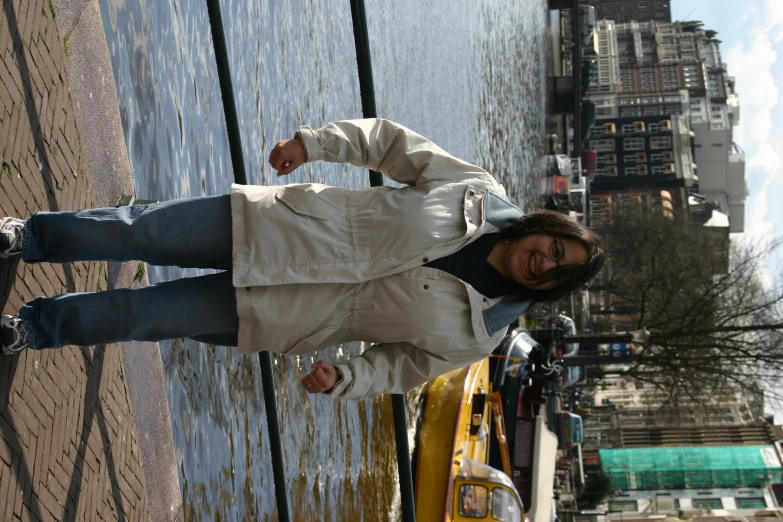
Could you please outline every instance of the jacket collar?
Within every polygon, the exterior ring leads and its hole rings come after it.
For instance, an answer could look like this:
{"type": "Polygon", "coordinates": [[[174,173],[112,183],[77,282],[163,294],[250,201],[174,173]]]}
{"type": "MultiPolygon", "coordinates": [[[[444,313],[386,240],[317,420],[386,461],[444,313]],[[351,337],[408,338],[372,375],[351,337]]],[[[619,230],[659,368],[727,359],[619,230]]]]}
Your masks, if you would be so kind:
{"type": "MultiPolygon", "coordinates": [[[[533,301],[517,295],[507,295],[500,298],[488,307],[483,309],[482,315],[487,334],[491,337],[507,326],[528,310],[533,301]]],[[[501,230],[507,228],[525,214],[519,208],[488,189],[483,203],[484,215],[487,222],[501,230]]]]}
{"type": "Polygon", "coordinates": [[[505,328],[527,311],[532,304],[532,300],[515,295],[505,295],[490,307],[483,310],[483,316],[484,322],[488,335],[492,336],[500,330],[505,328]]]}
{"type": "Polygon", "coordinates": [[[493,192],[491,190],[487,190],[483,203],[484,216],[486,221],[501,230],[505,229],[525,214],[519,208],[493,192]]]}
{"type": "Polygon", "coordinates": [[[503,333],[508,325],[526,312],[533,303],[531,300],[513,294],[494,298],[487,298],[466,283],[462,282],[466,287],[470,304],[473,329],[474,334],[479,342],[483,342],[490,338],[503,333]]]}

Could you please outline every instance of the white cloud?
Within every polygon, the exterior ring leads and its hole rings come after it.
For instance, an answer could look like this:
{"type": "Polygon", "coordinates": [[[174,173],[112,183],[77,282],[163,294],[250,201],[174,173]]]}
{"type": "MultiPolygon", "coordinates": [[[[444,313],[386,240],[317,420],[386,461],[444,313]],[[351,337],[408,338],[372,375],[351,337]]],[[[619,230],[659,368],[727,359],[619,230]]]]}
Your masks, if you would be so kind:
{"type": "Polygon", "coordinates": [[[754,174],[759,173],[763,173],[767,179],[781,172],[781,158],[778,152],[769,143],[764,142],[755,147],[754,153],[751,157],[746,157],[746,166],[748,170],[752,170],[754,174]]]}
{"type": "Polygon", "coordinates": [[[763,29],[769,30],[772,36],[773,43],[777,43],[783,39],[783,3],[779,0],[766,0],[766,14],[763,20],[764,27],[763,29]]]}
{"type": "Polygon", "coordinates": [[[781,218],[776,213],[778,204],[770,205],[769,198],[774,198],[780,184],[781,156],[769,143],[777,136],[776,122],[773,118],[773,112],[779,100],[779,89],[775,82],[781,80],[773,75],[773,69],[778,57],[774,47],[783,37],[783,3],[779,0],[762,0],[745,12],[751,14],[742,31],[734,35],[736,39],[724,55],[729,75],[736,77],[736,89],[740,96],[741,110],[740,126],[735,129],[735,139],[746,151],[746,176],[753,191],[746,202],[745,236],[751,240],[765,236],[769,237],[773,232],[773,223],[781,218]]]}
{"type": "Polygon", "coordinates": [[[750,196],[746,202],[746,219],[744,236],[744,240],[756,242],[762,238],[767,238],[772,236],[774,230],[774,226],[772,222],[768,220],[768,195],[767,184],[765,184],[761,190],[754,191],[750,196]]]}
{"type": "Polygon", "coordinates": [[[741,105],[741,117],[738,137],[742,138],[744,148],[750,152],[755,145],[768,141],[772,125],[771,109],[777,104],[779,90],[770,69],[777,59],[777,54],[767,33],[757,33],[751,42],[739,42],[732,46],[726,55],[726,60],[729,74],[736,77],[736,88],[740,95],[741,105]]]}

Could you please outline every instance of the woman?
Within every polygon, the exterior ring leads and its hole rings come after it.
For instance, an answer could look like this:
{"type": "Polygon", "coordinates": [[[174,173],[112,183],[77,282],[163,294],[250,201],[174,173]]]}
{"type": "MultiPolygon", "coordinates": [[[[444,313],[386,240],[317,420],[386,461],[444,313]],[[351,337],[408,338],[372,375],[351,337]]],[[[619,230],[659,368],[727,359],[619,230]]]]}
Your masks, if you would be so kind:
{"type": "Polygon", "coordinates": [[[347,162],[381,172],[407,187],[377,187],[354,191],[317,184],[278,186],[233,186],[231,195],[180,200],[146,206],[35,214],[25,222],[8,218],[0,223],[5,239],[0,249],[29,263],[98,260],[142,260],[151,264],[223,269],[222,273],[167,282],[136,290],[123,289],[36,299],[24,305],[18,316],[2,317],[3,351],[7,353],[73,344],[88,345],[130,340],[159,340],[184,336],[208,343],[238,346],[241,354],[265,350],[296,356],[354,340],[374,343],[361,355],[337,366],[317,361],[302,383],[310,393],[328,392],[332,398],[362,399],[382,393],[402,393],[436,376],[485,358],[501,342],[507,326],[534,302],[557,299],[581,287],[600,270],[605,258],[600,240],[586,228],[558,214],[539,212],[527,216],[504,199],[504,190],[485,170],[456,159],[423,137],[395,123],[379,119],[336,122],[317,130],[301,126],[294,139],[279,142],[270,154],[270,163],[282,177],[308,161],[347,162]]]}

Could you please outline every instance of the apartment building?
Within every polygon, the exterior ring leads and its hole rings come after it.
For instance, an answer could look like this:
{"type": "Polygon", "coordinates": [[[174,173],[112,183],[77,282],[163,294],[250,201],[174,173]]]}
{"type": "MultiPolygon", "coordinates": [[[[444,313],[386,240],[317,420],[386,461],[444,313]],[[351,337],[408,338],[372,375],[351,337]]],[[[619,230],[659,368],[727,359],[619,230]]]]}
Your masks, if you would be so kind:
{"type": "Polygon", "coordinates": [[[670,0],[590,0],[588,3],[596,8],[597,19],[611,19],[622,23],[634,21],[641,22],[649,21],[670,22],[671,18],[670,0]]]}

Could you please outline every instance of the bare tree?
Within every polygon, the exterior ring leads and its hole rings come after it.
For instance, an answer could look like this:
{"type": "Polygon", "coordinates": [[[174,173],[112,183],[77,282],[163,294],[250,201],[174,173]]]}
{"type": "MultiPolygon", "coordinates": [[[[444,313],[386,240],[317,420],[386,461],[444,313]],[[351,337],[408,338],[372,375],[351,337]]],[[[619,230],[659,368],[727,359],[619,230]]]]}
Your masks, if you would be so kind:
{"type": "Polygon", "coordinates": [[[649,341],[626,372],[628,376],[656,387],[667,396],[666,407],[675,410],[695,401],[707,405],[728,387],[739,387],[752,392],[763,387],[769,400],[778,403],[782,397],[783,358],[783,287],[778,281],[766,282],[762,279],[762,264],[772,251],[780,246],[778,240],[743,246],[729,244],[728,234],[665,217],[651,210],[626,213],[600,229],[609,246],[611,261],[602,280],[594,285],[590,290],[602,292],[606,304],[597,314],[613,314],[621,324],[618,328],[632,330],[647,328],[651,334],[649,341]]]}

